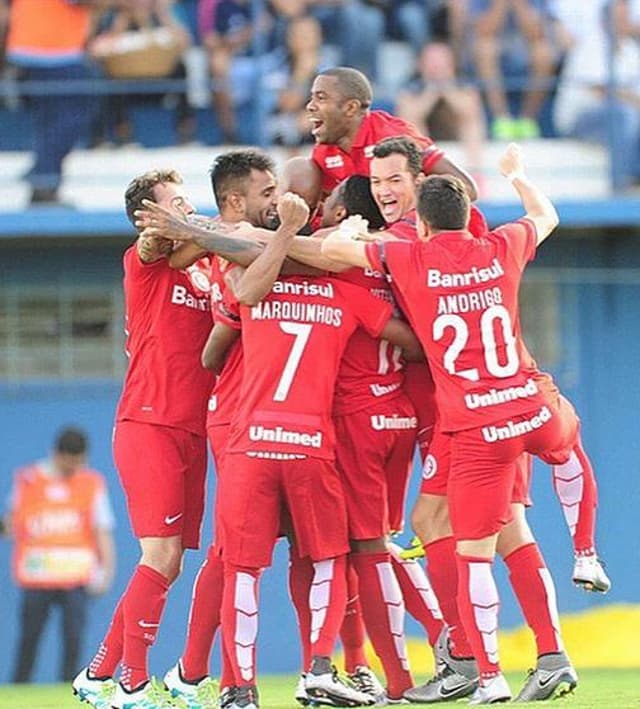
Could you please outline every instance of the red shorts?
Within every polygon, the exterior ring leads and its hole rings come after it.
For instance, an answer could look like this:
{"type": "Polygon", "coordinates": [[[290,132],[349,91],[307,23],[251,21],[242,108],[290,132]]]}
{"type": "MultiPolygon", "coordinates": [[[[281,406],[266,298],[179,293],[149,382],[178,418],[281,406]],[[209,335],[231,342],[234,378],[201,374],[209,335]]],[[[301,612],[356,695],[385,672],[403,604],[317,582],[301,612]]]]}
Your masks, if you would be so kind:
{"type": "Polygon", "coordinates": [[[137,538],[182,536],[183,548],[198,549],[200,541],[200,532],[204,508],[207,461],[206,438],[186,431],[170,427],[132,421],[118,421],[115,427],[113,441],[113,457],[127,500],[128,511],[134,533],[137,538]]]}
{"type": "Polygon", "coordinates": [[[333,461],[313,458],[294,460],[274,460],[250,457],[244,453],[227,453],[218,491],[224,543],[223,556],[227,562],[252,568],[261,568],[271,565],[273,547],[280,531],[283,507],[289,510],[299,555],[317,561],[336,557],[349,551],[345,500],[341,482],[333,461]]]}
{"type": "Polygon", "coordinates": [[[417,430],[417,419],[412,404],[406,396],[398,396],[389,401],[379,401],[367,409],[334,418],[337,443],[336,460],[343,484],[347,507],[350,539],[361,540],[378,538],[402,529],[406,492],[411,470],[417,430]]]}
{"type": "Polygon", "coordinates": [[[525,451],[546,459],[553,457],[567,461],[571,450],[565,447],[576,419],[568,410],[562,412],[543,401],[540,409],[516,416],[479,428],[456,432],[450,436],[450,449],[451,459],[447,494],[452,528],[456,539],[480,539],[496,533],[511,519],[510,506],[513,499],[516,470],[515,462],[525,451]]]}
{"type": "MultiPolygon", "coordinates": [[[[423,464],[422,479],[420,490],[420,494],[446,496],[450,469],[450,456],[451,434],[444,434],[436,427],[429,450],[423,464]]],[[[532,470],[532,458],[528,453],[524,453],[514,462],[515,470],[514,484],[511,502],[531,506],[532,502],[529,496],[529,492],[532,470]]]]}

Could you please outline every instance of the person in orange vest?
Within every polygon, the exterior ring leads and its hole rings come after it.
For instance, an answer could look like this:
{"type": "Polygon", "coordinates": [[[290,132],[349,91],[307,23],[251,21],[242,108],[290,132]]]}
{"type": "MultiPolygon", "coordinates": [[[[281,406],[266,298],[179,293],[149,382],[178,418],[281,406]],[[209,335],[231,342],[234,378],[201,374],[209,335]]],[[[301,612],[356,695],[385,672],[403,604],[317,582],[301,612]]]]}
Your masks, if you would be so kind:
{"type": "Polygon", "coordinates": [[[41,635],[52,607],[61,607],[64,644],[63,656],[59,676],[64,681],[72,679],[77,671],[80,641],[84,633],[88,596],[106,593],[113,579],[115,564],[115,550],[112,533],[114,518],[103,475],[87,466],[88,441],[85,432],[73,427],[66,427],[58,434],[50,457],[17,470],[4,524],[5,530],[14,540],[12,567],[14,581],[23,590],[20,617],[20,636],[12,678],[13,682],[24,683],[30,679],[41,635]]]}

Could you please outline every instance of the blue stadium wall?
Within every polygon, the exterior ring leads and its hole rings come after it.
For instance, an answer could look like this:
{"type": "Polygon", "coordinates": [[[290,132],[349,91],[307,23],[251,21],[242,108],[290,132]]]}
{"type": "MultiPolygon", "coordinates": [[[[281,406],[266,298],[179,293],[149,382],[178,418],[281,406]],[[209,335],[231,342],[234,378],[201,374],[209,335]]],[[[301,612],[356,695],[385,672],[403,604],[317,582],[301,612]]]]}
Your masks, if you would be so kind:
{"type": "MultiPolygon", "coordinates": [[[[572,312],[563,314],[572,335],[563,341],[563,354],[554,371],[561,387],[577,406],[583,421],[583,436],[597,472],[600,488],[598,542],[614,584],[609,596],[597,597],[579,592],[571,586],[572,552],[559,506],[552,492],[548,468],[537,468],[532,492],[536,503],[529,517],[557,583],[559,605],[563,613],[615,603],[640,603],[639,485],[640,433],[638,410],[640,399],[640,285],[625,282],[629,273],[640,270],[640,244],[638,232],[621,230],[606,234],[601,231],[565,233],[542,249],[536,267],[607,268],[621,275],[604,283],[562,286],[571,290],[572,312]]],[[[90,620],[84,638],[84,655],[88,658],[105,631],[112,610],[136,562],[139,551],[130,534],[123,497],[111,459],[110,438],[113,414],[119,391],[119,382],[93,382],[62,384],[53,382],[15,386],[0,384],[0,429],[3,435],[0,456],[0,498],[7,498],[13,468],[46,454],[54,432],[64,423],[75,422],[87,428],[92,442],[91,463],[107,475],[117,519],[118,574],[113,588],[105,597],[92,601],[90,620]]],[[[66,240],[56,246],[24,239],[2,243],[0,283],[19,278],[74,280],[119,279],[119,255],[122,245],[109,240],[93,242],[66,240]]],[[[278,546],[274,566],[263,574],[258,662],[262,672],[296,671],[300,662],[295,622],[286,590],[287,551],[284,544],[278,546]]],[[[171,592],[159,636],[151,656],[152,670],[160,674],[174,662],[183,644],[192,582],[203,554],[189,552],[182,575],[171,592]]],[[[10,543],[0,539],[0,579],[4,640],[0,645],[0,682],[8,682],[17,640],[20,597],[9,576],[10,543]]],[[[53,616],[41,646],[35,676],[36,681],[54,681],[60,654],[60,619],[53,616]]],[[[498,571],[503,602],[500,619],[505,627],[522,624],[503,571],[498,571]]],[[[205,546],[211,537],[210,513],[202,529],[205,546]]],[[[416,469],[409,501],[414,497],[419,477],[416,469]]],[[[419,636],[418,626],[409,620],[408,632],[419,636]]],[[[207,508],[211,501],[214,477],[210,476],[207,508]]],[[[214,651],[214,670],[219,665],[214,651]]]]}

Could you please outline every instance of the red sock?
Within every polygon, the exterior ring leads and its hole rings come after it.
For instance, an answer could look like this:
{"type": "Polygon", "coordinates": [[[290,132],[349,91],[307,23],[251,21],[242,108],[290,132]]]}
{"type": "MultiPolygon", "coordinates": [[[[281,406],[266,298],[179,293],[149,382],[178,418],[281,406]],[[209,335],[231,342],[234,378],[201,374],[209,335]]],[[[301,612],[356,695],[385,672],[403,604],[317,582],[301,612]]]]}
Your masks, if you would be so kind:
{"type": "Polygon", "coordinates": [[[111,623],[106,635],[101,644],[97,653],[89,664],[89,674],[93,677],[102,678],[113,677],[122,657],[124,638],[123,595],[120,599],[114,612],[111,623]]]}
{"type": "Polygon", "coordinates": [[[296,549],[292,547],[290,551],[289,576],[289,592],[297,617],[300,638],[302,657],[302,671],[306,672],[309,667],[311,660],[310,636],[311,632],[311,614],[309,606],[309,597],[314,571],[312,562],[308,557],[300,558],[296,549]]]}
{"type": "Polygon", "coordinates": [[[239,686],[256,683],[255,649],[258,625],[258,588],[260,569],[241,567],[225,562],[224,587],[222,606],[222,617],[223,639],[234,676],[232,685],[239,686]]]}
{"type": "Polygon", "coordinates": [[[210,656],[216,631],[220,625],[220,621],[224,576],[224,569],[222,560],[217,549],[213,545],[209,548],[207,556],[198,573],[194,583],[185,646],[181,659],[182,673],[185,680],[192,681],[198,681],[209,673],[210,656]]]}
{"type": "Polygon", "coordinates": [[[433,648],[444,626],[443,617],[435,594],[423,568],[417,560],[403,560],[399,555],[400,548],[396,545],[390,544],[391,563],[396,577],[400,586],[406,610],[415,619],[424,627],[430,644],[433,648]]]}
{"type": "Polygon", "coordinates": [[[360,552],[351,554],[351,560],[358,575],[361,601],[365,625],[370,640],[382,664],[387,682],[387,691],[391,699],[401,697],[404,691],[413,686],[413,682],[409,669],[404,634],[404,607],[401,590],[392,568],[388,552],[360,552]]]}
{"type": "Polygon", "coordinates": [[[481,679],[488,679],[500,672],[497,639],[499,598],[492,572],[492,559],[463,556],[457,554],[458,578],[458,607],[466,633],[479,667],[481,679]]]}
{"type": "Polygon", "coordinates": [[[317,656],[330,657],[333,653],[334,648],[345,613],[347,597],[347,589],[346,574],[347,558],[345,554],[336,558],[313,562],[314,574],[309,595],[309,605],[311,612],[310,652],[312,657],[317,656]]]}
{"type": "Polygon", "coordinates": [[[511,583],[527,623],[535,634],[538,656],[561,651],[562,647],[555,589],[552,578],[536,543],[530,543],[519,548],[507,556],[504,561],[509,570],[511,583]]]}
{"type": "Polygon", "coordinates": [[[220,645],[221,651],[221,671],[219,685],[221,689],[233,686],[235,681],[233,667],[229,653],[224,641],[223,632],[220,633],[221,639],[220,645]]]}
{"type": "Polygon", "coordinates": [[[473,652],[469,643],[461,621],[457,603],[458,585],[458,574],[455,550],[455,542],[453,536],[448,536],[429,543],[425,545],[428,577],[438,600],[445,622],[449,627],[449,635],[451,642],[451,651],[454,656],[460,658],[473,656],[473,652]]]}
{"type": "Polygon", "coordinates": [[[169,585],[167,578],[156,570],[146,565],[138,565],[123,597],[124,639],[122,666],[120,681],[127,690],[134,690],[149,679],[147,658],[150,646],[155,642],[157,631],[165,604],[169,585]]]}
{"type": "Polygon", "coordinates": [[[347,601],[344,618],[340,632],[340,638],[343,646],[345,670],[346,674],[353,674],[358,666],[368,666],[365,649],[365,631],[361,605],[359,597],[358,577],[351,563],[347,563],[347,601]]]}
{"type": "Polygon", "coordinates": [[[564,517],[571,534],[576,554],[587,555],[595,554],[595,511],[597,503],[597,486],[591,462],[584,450],[579,434],[577,440],[568,463],[558,466],[553,466],[553,472],[554,488],[562,506],[564,517]]]}

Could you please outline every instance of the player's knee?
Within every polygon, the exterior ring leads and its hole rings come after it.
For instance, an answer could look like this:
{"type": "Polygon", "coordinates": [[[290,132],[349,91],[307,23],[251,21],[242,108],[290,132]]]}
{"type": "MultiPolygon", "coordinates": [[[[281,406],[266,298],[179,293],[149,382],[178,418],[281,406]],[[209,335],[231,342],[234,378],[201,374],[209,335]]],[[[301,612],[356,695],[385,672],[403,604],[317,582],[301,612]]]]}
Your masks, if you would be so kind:
{"type": "Polygon", "coordinates": [[[169,584],[173,583],[179,575],[182,569],[182,565],[183,551],[180,538],[174,538],[146,540],[141,540],[143,551],[141,560],[141,564],[151,567],[166,578],[169,584]]]}
{"type": "Polygon", "coordinates": [[[413,509],[411,516],[411,522],[413,530],[423,543],[428,543],[452,534],[449,517],[447,498],[445,496],[429,495],[421,495],[413,509]]]}

